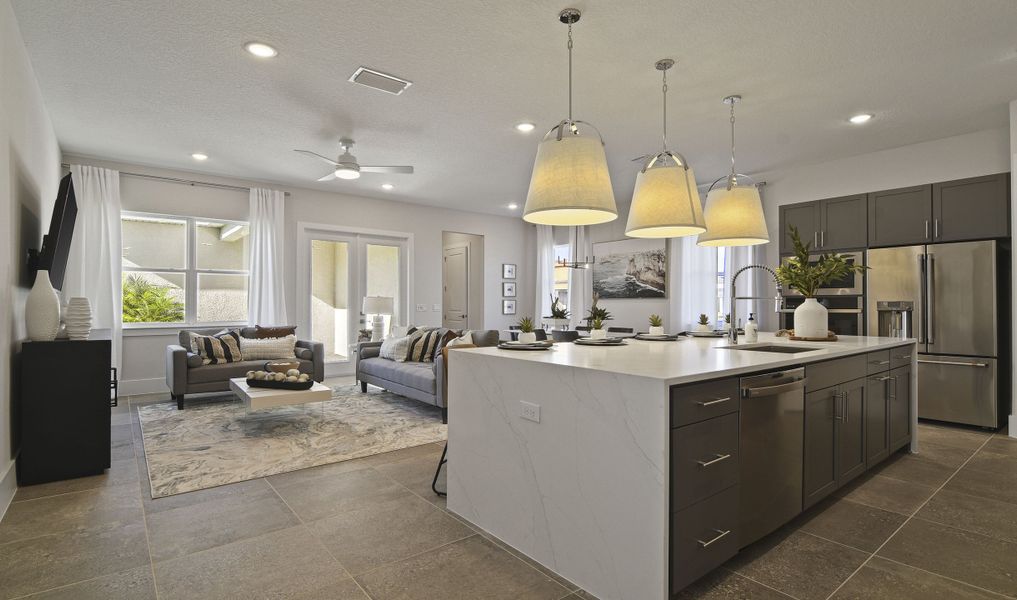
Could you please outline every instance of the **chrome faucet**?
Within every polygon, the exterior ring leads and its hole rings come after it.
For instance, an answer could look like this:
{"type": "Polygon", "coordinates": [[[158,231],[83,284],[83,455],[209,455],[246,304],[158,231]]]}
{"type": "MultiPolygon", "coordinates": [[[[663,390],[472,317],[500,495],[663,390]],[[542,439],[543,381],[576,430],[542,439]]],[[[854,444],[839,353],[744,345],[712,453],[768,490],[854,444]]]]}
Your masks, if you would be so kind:
{"type": "Polygon", "coordinates": [[[730,311],[731,321],[730,328],[729,339],[732,344],[738,344],[738,338],[737,311],[736,306],[738,300],[767,300],[772,298],[765,297],[751,297],[737,296],[736,291],[736,284],[738,276],[744,271],[751,269],[760,269],[766,271],[773,277],[776,287],[776,295],[773,299],[775,302],[775,312],[779,313],[783,306],[782,287],[773,269],[767,266],[758,264],[743,267],[734,273],[731,282],[730,311]]]}

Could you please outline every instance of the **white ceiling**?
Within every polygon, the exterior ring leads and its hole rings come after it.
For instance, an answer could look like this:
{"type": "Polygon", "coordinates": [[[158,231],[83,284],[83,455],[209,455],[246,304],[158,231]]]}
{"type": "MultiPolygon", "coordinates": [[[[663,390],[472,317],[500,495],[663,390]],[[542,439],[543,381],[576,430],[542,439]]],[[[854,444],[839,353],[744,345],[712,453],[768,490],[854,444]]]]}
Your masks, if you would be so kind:
{"type": "MultiPolygon", "coordinates": [[[[131,162],[504,214],[509,201],[523,203],[539,135],[566,115],[566,31],[556,15],[570,0],[342,1],[208,0],[140,1],[122,0],[12,0],[63,151],[131,162]],[[313,182],[328,166],[292,152],[295,147],[335,156],[340,135],[356,139],[355,153],[363,164],[414,164],[415,176],[366,174],[358,181],[313,182]],[[396,97],[346,82],[361,64],[414,81],[404,94],[396,97]],[[240,48],[249,39],[272,43],[281,53],[273,60],[256,60],[240,48]],[[539,131],[526,136],[512,129],[517,121],[535,121],[539,131]],[[204,164],[189,158],[197,150],[211,155],[204,164]],[[379,189],[386,180],[397,185],[391,193],[379,189]]],[[[738,171],[756,173],[1007,125],[1007,101],[1017,98],[1017,4],[1014,0],[806,0],[644,1],[580,0],[583,18],[575,27],[575,117],[594,123],[604,136],[617,198],[628,201],[638,166],[629,159],[659,149],[661,80],[652,63],[665,56],[679,60],[670,74],[671,146],[687,156],[702,184],[727,170],[728,116],[721,97],[740,92],[738,171]],[[850,126],[844,119],[860,111],[877,114],[867,126],[850,126]]]]}

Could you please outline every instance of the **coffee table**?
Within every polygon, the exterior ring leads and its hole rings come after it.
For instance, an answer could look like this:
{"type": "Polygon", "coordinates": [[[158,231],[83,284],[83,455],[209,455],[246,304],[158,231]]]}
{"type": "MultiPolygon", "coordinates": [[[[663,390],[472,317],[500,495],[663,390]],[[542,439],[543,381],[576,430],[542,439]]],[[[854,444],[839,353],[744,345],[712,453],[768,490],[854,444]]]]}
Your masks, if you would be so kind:
{"type": "Polygon", "coordinates": [[[247,385],[246,378],[231,378],[230,383],[230,389],[244,402],[246,410],[258,410],[287,405],[305,404],[312,402],[322,402],[330,400],[332,396],[332,390],[328,387],[315,381],[309,390],[289,390],[266,388],[253,388],[247,385]]]}

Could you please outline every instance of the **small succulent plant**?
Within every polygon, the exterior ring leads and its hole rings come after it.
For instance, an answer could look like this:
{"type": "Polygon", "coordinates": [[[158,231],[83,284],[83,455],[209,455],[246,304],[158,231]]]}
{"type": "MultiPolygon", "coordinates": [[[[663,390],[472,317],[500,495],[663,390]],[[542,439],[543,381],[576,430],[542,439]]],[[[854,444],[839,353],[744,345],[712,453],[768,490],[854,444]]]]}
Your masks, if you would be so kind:
{"type": "Polygon", "coordinates": [[[523,333],[530,333],[534,331],[534,325],[533,320],[529,317],[522,317],[518,323],[519,331],[523,333]]]}
{"type": "Polygon", "coordinates": [[[663,327],[663,319],[659,315],[655,314],[651,314],[649,317],[649,325],[653,327],[663,327]]]}
{"type": "Polygon", "coordinates": [[[599,330],[603,328],[603,319],[597,317],[593,317],[591,325],[592,329],[599,330]]]}
{"type": "Polygon", "coordinates": [[[710,321],[707,315],[705,314],[700,314],[698,321],[699,325],[709,325],[710,321]]]}

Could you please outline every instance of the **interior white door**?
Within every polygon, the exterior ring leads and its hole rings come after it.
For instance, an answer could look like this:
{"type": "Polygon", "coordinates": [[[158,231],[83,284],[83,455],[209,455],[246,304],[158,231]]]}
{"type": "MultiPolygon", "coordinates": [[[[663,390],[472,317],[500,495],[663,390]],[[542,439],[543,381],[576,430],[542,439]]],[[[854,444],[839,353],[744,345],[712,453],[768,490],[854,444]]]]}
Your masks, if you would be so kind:
{"type": "Polygon", "coordinates": [[[455,329],[468,329],[469,279],[469,246],[460,247],[451,247],[443,249],[443,327],[455,329]]]}

